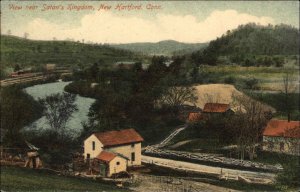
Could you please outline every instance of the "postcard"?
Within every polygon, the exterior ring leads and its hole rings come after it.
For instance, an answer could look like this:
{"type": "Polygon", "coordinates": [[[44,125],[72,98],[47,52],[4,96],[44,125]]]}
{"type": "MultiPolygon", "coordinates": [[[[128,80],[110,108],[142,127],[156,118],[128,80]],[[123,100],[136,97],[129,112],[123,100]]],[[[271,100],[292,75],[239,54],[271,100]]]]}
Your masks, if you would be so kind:
{"type": "Polygon", "coordinates": [[[300,168],[299,49],[299,1],[97,1],[93,0],[77,1],[68,0],[62,1],[20,1],[2,0],[1,5],[1,59],[0,68],[1,144],[1,191],[113,191],[164,192],[233,191],[296,191],[300,186],[300,168]]]}

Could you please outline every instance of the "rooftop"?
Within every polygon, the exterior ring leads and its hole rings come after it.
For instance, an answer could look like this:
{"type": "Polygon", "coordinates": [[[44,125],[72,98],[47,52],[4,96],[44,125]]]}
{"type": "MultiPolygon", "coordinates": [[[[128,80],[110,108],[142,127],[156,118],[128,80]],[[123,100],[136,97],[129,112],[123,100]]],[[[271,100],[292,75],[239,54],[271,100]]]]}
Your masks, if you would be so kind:
{"type": "Polygon", "coordinates": [[[94,133],[94,134],[100,141],[104,146],[104,147],[120,145],[133,143],[142,142],[143,140],[143,138],[133,129],[123,129],[125,130],[114,131],[102,132],[94,133]]]}
{"type": "Polygon", "coordinates": [[[204,105],[203,112],[212,113],[223,113],[230,109],[230,105],[229,104],[215,103],[207,103],[204,105]]]}
{"type": "Polygon", "coordinates": [[[263,133],[264,136],[276,136],[292,138],[300,138],[300,121],[292,121],[288,122],[287,120],[281,120],[273,119],[269,121],[263,133]]]}
{"type": "Polygon", "coordinates": [[[202,117],[201,113],[197,112],[191,112],[190,114],[189,112],[188,121],[191,122],[195,122],[199,121],[203,119],[203,115],[202,117]]]}
{"type": "Polygon", "coordinates": [[[109,162],[114,159],[117,155],[113,153],[105,151],[102,151],[96,158],[100,160],[108,163],[109,162]]]}

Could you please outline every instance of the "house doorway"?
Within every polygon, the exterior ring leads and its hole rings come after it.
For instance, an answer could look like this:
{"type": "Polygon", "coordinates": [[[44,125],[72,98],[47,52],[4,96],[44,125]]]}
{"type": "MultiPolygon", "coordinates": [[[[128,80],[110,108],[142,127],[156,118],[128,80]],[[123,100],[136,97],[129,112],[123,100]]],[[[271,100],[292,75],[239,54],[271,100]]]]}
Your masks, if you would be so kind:
{"type": "Polygon", "coordinates": [[[100,165],[100,173],[99,174],[104,177],[108,176],[107,175],[107,165],[103,163],[100,163],[99,167],[100,165]]]}

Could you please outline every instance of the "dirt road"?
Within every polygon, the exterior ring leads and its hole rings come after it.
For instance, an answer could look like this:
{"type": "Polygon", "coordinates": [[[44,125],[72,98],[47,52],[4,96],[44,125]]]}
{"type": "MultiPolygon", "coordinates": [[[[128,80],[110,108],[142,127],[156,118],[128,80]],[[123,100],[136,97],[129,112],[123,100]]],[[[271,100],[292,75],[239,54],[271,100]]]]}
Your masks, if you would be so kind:
{"type": "Polygon", "coordinates": [[[183,191],[190,192],[198,192],[202,191],[209,192],[234,192],[238,190],[234,190],[209,184],[200,182],[182,179],[177,178],[169,176],[155,176],[139,174],[135,174],[135,180],[137,184],[135,187],[131,187],[132,191],[143,192],[185,192],[183,191]]]}

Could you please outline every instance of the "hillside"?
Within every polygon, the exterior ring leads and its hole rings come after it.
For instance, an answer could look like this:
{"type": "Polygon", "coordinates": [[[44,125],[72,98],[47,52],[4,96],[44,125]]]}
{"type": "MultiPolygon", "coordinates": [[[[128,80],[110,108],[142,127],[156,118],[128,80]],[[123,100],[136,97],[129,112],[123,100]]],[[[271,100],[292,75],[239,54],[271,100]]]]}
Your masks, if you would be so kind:
{"type": "Polygon", "coordinates": [[[32,66],[39,67],[47,63],[54,63],[58,65],[69,66],[80,65],[87,65],[92,64],[96,62],[101,64],[102,63],[109,64],[113,63],[117,61],[128,61],[134,60],[135,55],[129,51],[122,50],[110,47],[106,45],[96,45],[86,44],[78,42],[64,41],[46,41],[30,40],[13,36],[1,35],[1,67],[12,67],[16,64],[18,64],[22,67],[28,66],[32,66]]]}
{"type": "Polygon", "coordinates": [[[247,25],[241,26],[231,32],[229,32],[225,35],[211,42],[207,48],[207,50],[213,49],[220,55],[244,54],[261,55],[294,55],[298,54],[299,31],[295,28],[286,25],[266,26],[261,26],[253,24],[249,24],[247,25]]]}
{"type": "Polygon", "coordinates": [[[162,41],[155,43],[139,43],[119,44],[113,44],[110,46],[117,48],[125,49],[130,51],[137,52],[145,54],[154,55],[171,55],[175,53],[178,54],[182,54],[191,52],[202,49],[203,48],[207,46],[207,43],[183,43],[171,40],[165,40],[167,41],[162,41]]]}
{"type": "Polygon", "coordinates": [[[215,62],[217,58],[230,58],[231,62],[238,63],[242,61],[249,60],[245,62],[247,66],[257,62],[269,64],[273,62],[271,57],[276,56],[298,55],[299,45],[299,30],[291,26],[280,24],[282,25],[271,26],[273,25],[266,26],[262,26],[250,23],[250,24],[239,26],[236,30],[229,31],[221,37],[214,40],[209,43],[208,47],[204,49],[202,53],[201,52],[195,53],[197,57],[201,57],[203,63],[211,64],[215,62]]]}

